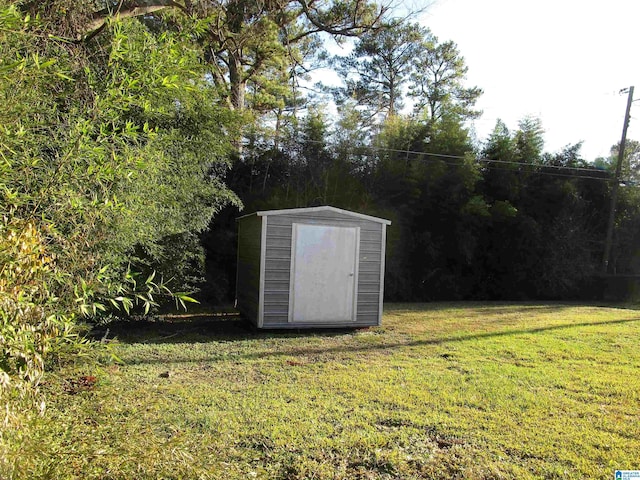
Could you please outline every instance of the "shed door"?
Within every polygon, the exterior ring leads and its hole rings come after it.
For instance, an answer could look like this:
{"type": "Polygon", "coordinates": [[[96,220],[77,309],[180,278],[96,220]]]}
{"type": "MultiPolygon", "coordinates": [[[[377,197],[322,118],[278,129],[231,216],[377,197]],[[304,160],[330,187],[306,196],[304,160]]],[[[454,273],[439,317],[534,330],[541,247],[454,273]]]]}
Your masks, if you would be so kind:
{"type": "Polygon", "coordinates": [[[294,223],[292,235],[292,253],[289,316],[289,322],[350,322],[356,320],[356,294],[358,265],[359,227],[341,227],[318,225],[298,224],[294,223]]]}

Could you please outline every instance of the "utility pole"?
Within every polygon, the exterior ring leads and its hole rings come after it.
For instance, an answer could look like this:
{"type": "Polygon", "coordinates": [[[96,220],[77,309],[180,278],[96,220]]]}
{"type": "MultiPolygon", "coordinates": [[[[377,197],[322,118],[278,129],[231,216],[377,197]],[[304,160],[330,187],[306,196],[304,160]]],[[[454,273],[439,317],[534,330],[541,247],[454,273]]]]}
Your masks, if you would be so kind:
{"type": "Polygon", "coordinates": [[[628,90],[628,98],[624,123],[615,173],[613,183],[610,208],[604,252],[602,264],[602,274],[606,274],[608,270],[612,244],[615,214],[619,184],[619,179],[621,171],[625,148],[627,131],[629,123],[631,106],[633,99],[634,86],[630,86],[628,90]]]}

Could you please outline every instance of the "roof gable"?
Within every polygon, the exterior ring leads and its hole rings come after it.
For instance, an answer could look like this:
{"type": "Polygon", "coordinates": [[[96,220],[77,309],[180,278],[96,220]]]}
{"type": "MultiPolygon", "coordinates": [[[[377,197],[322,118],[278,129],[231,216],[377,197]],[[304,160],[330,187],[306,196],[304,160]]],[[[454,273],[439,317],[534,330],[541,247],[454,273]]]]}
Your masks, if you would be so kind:
{"type": "Polygon", "coordinates": [[[330,212],[337,213],[352,217],[371,221],[383,224],[390,225],[392,221],[376,217],[350,211],[330,206],[321,206],[317,207],[298,208],[262,211],[260,211],[239,217],[237,220],[253,215],[261,216],[284,215],[293,215],[320,212],[330,212]]]}

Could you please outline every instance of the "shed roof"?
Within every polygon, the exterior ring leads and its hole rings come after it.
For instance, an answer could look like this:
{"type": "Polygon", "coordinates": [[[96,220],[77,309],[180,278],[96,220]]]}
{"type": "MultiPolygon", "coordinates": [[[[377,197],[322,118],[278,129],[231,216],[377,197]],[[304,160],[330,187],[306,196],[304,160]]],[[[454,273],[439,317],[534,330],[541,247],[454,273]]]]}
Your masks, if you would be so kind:
{"type": "Polygon", "coordinates": [[[237,220],[254,215],[260,216],[283,215],[296,215],[319,212],[330,212],[342,214],[387,225],[391,225],[391,221],[384,219],[334,207],[330,206],[320,206],[318,207],[312,207],[287,209],[260,211],[238,217],[237,220]]]}

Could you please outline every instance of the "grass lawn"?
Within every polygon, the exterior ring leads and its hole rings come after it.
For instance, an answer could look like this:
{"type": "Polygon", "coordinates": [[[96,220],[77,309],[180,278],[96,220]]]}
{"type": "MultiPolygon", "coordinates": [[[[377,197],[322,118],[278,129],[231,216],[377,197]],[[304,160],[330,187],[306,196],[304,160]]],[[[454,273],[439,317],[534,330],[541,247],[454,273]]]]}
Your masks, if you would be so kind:
{"type": "Polygon", "coordinates": [[[163,478],[265,479],[528,478],[612,478],[615,469],[640,469],[640,310],[554,304],[480,304],[387,304],[382,327],[355,331],[301,332],[255,332],[235,321],[203,317],[114,327],[109,332],[120,340],[113,346],[123,365],[79,365],[47,378],[48,413],[45,419],[25,435],[23,452],[31,452],[19,460],[24,478],[132,479],[163,478]]]}

